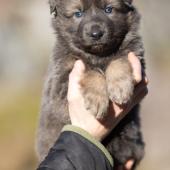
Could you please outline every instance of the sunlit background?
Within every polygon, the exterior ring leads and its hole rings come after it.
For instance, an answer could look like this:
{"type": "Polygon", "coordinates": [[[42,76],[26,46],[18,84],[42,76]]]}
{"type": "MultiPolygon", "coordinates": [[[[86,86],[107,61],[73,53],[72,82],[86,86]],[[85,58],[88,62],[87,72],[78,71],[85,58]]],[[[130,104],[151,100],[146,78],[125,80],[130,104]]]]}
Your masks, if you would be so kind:
{"type": "MultiPolygon", "coordinates": [[[[36,155],[34,150],[36,129],[42,89],[44,77],[48,62],[54,42],[54,32],[50,25],[50,15],[47,0],[0,0],[0,170],[26,170],[35,169],[37,165],[36,159],[36,155]]],[[[142,112],[142,124],[146,145],[146,155],[140,166],[139,170],[170,170],[170,122],[170,67],[170,0],[136,0],[136,3],[142,15],[141,34],[142,34],[146,50],[147,72],[150,80],[149,89],[149,95],[143,103],[142,112]]]]}

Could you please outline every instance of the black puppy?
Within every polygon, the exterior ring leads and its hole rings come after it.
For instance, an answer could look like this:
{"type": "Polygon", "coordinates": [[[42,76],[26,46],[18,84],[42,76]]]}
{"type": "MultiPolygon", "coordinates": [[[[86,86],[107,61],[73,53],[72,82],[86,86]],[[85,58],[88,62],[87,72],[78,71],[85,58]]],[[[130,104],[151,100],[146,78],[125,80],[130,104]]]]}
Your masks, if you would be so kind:
{"type": "MultiPolygon", "coordinates": [[[[86,69],[85,75],[81,82],[82,92],[84,99],[86,108],[100,120],[106,116],[110,99],[120,104],[124,104],[130,101],[133,94],[134,86],[134,82],[131,65],[128,61],[127,56],[129,52],[133,52],[142,59],[144,54],[143,44],[138,33],[138,29],[140,17],[137,10],[133,5],[131,0],[50,0],[50,6],[53,17],[52,23],[56,33],[57,40],[50,63],[44,90],[42,104],[38,136],[38,152],[41,161],[47,154],[49,149],[55,142],[63,126],[70,122],[68,114],[67,99],[68,76],[76,60],[80,59],[85,63],[86,69]]],[[[143,156],[144,152],[144,145],[140,131],[139,106],[137,105],[132,110],[103,142],[115,160],[115,168],[123,166],[126,161],[134,158],[135,162],[134,168],[139,163],[143,156]]]]}

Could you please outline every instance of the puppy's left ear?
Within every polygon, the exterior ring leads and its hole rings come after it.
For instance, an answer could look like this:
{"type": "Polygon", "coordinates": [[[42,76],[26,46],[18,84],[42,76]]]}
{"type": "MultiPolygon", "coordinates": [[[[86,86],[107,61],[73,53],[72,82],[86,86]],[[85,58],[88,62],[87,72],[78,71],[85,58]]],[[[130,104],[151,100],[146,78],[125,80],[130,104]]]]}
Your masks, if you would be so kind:
{"type": "Polygon", "coordinates": [[[125,5],[130,9],[128,10],[134,10],[133,1],[134,0],[123,0],[125,5]]]}

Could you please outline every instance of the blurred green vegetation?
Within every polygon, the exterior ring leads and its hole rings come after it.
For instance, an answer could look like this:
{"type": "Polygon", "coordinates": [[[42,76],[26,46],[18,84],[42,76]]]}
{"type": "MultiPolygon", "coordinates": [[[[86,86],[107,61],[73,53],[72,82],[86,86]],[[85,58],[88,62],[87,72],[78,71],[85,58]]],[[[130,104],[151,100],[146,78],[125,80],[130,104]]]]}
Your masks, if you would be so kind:
{"type": "Polygon", "coordinates": [[[34,147],[34,143],[36,134],[37,118],[38,118],[37,113],[39,112],[40,98],[41,90],[41,86],[34,84],[34,85],[23,88],[16,91],[12,88],[1,87],[0,110],[0,151],[1,149],[0,156],[1,160],[0,169],[6,170],[10,170],[19,169],[17,170],[35,169],[36,161],[34,147]]]}
{"type": "MultiPolygon", "coordinates": [[[[16,94],[13,95],[15,96],[8,96],[9,97],[5,103],[1,104],[1,118],[0,131],[0,135],[3,136],[7,134],[12,131],[14,132],[20,130],[22,126],[22,131],[29,131],[33,132],[34,129],[35,131],[35,114],[36,116],[38,112],[38,108],[37,107],[40,101],[39,95],[39,91],[35,91],[35,89],[31,89],[32,87],[28,88],[30,89],[25,89],[16,94]],[[8,122],[8,126],[7,127],[5,122],[8,122]]],[[[3,89],[5,90],[1,92],[1,94],[5,92],[7,89],[3,89]]],[[[9,93],[9,89],[8,88],[8,93],[9,93]]],[[[6,98],[7,96],[4,95],[6,98]]]]}

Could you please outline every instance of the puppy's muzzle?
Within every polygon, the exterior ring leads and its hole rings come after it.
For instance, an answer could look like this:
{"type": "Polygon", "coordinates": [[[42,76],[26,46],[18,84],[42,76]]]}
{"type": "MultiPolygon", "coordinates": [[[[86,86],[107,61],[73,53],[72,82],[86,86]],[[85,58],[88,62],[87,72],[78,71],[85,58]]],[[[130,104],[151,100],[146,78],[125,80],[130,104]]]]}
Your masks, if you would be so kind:
{"type": "Polygon", "coordinates": [[[90,31],[90,33],[88,35],[94,40],[98,40],[102,38],[104,34],[104,32],[100,27],[99,25],[92,25],[90,31]]]}
{"type": "Polygon", "coordinates": [[[83,37],[84,41],[90,45],[90,44],[92,45],[94,43],[103,42],[104,37],[106,36],[106,32],[105,28],[106,28],[103,23],[95,22],[88,23],[90,22],[86,23],[83,27],[83,37]]]}

